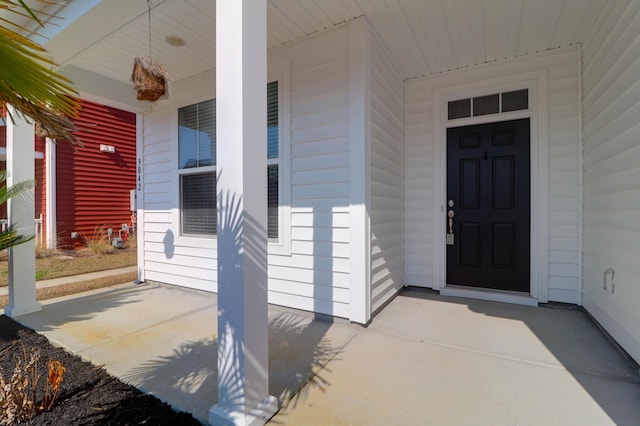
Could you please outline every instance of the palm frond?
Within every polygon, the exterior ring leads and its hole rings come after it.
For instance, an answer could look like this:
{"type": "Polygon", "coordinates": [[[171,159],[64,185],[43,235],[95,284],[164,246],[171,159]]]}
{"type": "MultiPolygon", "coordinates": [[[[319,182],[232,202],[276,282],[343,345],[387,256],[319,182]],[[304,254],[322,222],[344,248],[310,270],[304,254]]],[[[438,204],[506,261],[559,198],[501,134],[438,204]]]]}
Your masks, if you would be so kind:
{"type": "MultiPolygon", "coordinates": [[[[0,90],[0,108],[10,103],[18,114],[34,120],[38,123],[44,132],[77,144],[81,142],[75,134],[72,119],[76,116],[79,108],[79,99],[69,80],[53,70],[55,63],[44,55],[44,49],[39,45],[4,25],[0,25],[0,90]]],[[[0,5],[12,9],[21,6],[39,25],[43,25],[32,10],[27,7],[23,0],[0,0],[0,5]]]]}
{"type": "MultiPolygon", "coordinates": [[[[27,242],[33,239],[35,237],[19,235],[15,227],[11,226],[0,232],[0,251],[13,246],[27,242]]],[[[34,181],[24,181],[16,184],[10,187],[3,185],[0,186],[0,204],[4,204],[11,198],[19,196],[36,186],[34,181]]],[[[0,184],[5,183],[7,175],[6,171],[0,171],[0,184]]]]}
{"type": "Polygon", "coordinates": [[[10,226],[4,231],[0,231],[0,251],[30,241],[36,237],[34,235],[28,236],[19,235],[14,227],[10,226]]]}

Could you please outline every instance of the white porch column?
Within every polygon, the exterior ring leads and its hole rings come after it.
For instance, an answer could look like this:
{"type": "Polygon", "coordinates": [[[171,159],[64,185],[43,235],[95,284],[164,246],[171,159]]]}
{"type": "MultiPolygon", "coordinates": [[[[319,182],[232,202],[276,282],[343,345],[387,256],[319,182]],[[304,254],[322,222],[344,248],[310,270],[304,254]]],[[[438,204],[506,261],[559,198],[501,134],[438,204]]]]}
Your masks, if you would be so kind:
{"type": "Polygon", "coordinates": [[[216,0],[216,73],[218,226],[217,231],[218,257],[218,404],[209,411],[209,423],[217,425],[263,425],[277,410],[277,399],[268,394],[269,377],[268,370],[267,266],[266,97],[266,0],[216,0]]]}
{"type": "MultiPolygon", "coordinates": [[[[7,316],[13,317],[41,310],[41,306],[36,301],[35,270],[35,240],[8,249],[8,266],[9,302],[4,311],[7,316]]],[[[6,185],[11,186],[17,183],[34,179],[34,126],[16,113],[14,109],[9,106],[9,110],[15,122],[10,119],[6,119],[7,129],[7,178],[6,185]]],[[[8,201],[8,217],[9,225],[15,226],[18,232],[23,235],[34,235],[34,218],[35,210],[33,192],[33,188],[23,196],[14,197],[8,201]]]]}

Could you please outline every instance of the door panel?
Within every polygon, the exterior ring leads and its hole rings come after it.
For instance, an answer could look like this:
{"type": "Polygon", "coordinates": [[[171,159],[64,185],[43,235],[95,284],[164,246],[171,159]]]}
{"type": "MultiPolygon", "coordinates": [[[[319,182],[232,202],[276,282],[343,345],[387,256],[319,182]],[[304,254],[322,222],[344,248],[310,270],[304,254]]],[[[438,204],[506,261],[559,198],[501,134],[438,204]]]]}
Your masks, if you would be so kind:
{"type": "MultiPolygon", "coordinates": [[[[447,246],[447,283],[450,284],[526,292],[530,291],[530,128],[529,118],[503,122],[452,128],[447,130],[447,200],[453,201],[453,207],[447,206],[448,210],[453,212],[452,222],[453,238],[447,246]]],[[[449,232],[448,219],[444,231],[449,232]]]]}

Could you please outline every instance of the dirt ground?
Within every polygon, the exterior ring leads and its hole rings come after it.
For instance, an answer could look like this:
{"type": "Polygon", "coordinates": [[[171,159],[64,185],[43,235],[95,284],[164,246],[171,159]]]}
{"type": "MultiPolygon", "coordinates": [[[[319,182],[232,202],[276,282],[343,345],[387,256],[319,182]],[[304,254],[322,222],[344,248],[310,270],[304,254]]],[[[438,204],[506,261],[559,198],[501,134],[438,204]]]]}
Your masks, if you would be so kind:
{"type": "Polygon", "coordinates": [[[50,344],[45,337],[19,324],[3,314],[0,318],[0,371],[5,379],[9,380],[14,369],[16,356],[23,358],[23,346],[28,351],[35,347],[40,351],[39,370],[42,374],[37,399],[42,398],[48,360],[59,360],[66,369],[56,402],[51,411],[42,412],[24,424],[37,425],[200,425],[190,414],[175,412],[166,404],[152,396],[142,393],[134,387],[124,383],[106,373],[102,368],[95,366],[50,344]]]}

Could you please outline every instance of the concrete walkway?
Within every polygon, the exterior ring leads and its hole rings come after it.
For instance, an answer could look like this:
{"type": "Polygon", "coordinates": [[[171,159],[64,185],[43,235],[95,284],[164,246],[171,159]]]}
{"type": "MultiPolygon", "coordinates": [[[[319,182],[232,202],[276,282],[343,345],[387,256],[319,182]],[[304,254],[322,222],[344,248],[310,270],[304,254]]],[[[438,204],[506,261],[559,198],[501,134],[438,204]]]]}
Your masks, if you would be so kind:
{"type": "MultiPolygon", "coordinates": [[[[269,313],[270,337],[270,393],[279,397],[283,409],[271,420],[271,424],[310,425],[534,425],[546,424],[607,425],[637,425],[640,418],[640,373],[623,358],[581,310],[528,307],[442,297],[427,291],[409,290],[402,293],[365,328],[340,320],[326,321],[303,312],[271,306],[269,313]]],[[[113,374],[205,422],[208,410],[217,400],[216,295],[148,284],[117,286],[113,288],[44,302],[43,311],[18,318],[22,323],[41,332],[51,340],[105,368],[113,374]]]]}
{"type": "MultiPolygon", "coordinates": [[[[64,277],[52,279],[36,281],[36,288],[38,289],[86,281],[128,273],[137,271],[137,266],[130,266],[121,268],[95,272],[64,277]]],[[[0,289],[0,296],[8,295],[8,286],[2,286],[0,289]]]]}

